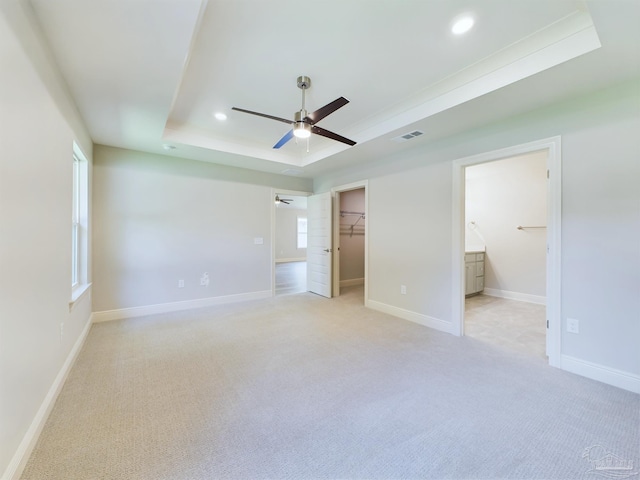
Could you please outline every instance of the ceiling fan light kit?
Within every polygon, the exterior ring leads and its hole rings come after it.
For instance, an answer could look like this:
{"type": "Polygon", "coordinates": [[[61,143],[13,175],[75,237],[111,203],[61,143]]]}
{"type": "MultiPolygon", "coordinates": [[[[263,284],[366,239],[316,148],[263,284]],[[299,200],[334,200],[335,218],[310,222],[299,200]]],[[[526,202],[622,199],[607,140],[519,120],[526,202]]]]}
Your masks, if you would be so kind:
{"type": "Polygon", "coordinates": [[[306,110],[301,110],[300,112],[296,112],[295,117],[295,125],[293,131],[293,135],[300,139],[309,138],[311,135],[311,126],[304,122],[303,114],[306,118],[306,110]]]}
{"type": "Polygon", "coordinates": [[[349,100],[342,96],[308,115],[305,106],[305,92],[311,85],[311,81],[309,77],[300,75],[297,79],[297,85],[302,91],[302,106],[300,110],[295,113],[293,121],[278,117],[235,107],[231,107],[234,110],[282,122],[291,125],[292,129],[283,136],[272,148],[279,149],[294,137],[299,138],[309,138],[312,133],[344,143],[351,146],[356,145],[356,142],[340,135],[317,126],[316,123],[348,103],[349,100]]]}

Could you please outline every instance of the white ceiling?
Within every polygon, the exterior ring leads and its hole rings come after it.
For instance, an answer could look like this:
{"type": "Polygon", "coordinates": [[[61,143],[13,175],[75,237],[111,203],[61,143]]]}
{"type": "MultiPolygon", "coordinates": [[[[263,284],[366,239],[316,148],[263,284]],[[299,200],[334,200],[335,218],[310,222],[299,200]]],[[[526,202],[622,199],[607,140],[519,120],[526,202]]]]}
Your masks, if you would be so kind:
{"type": "Polygon", "coordinates": [[[30,0],[35,14],[95,143],[176,156],[277,173],[287,172],[311,177],[334,169],[358,164],[557,101],[640,76],[640,0],[269,0],[30,0]],[[308,75],[313,83],[307,92],[306,107],[310,112],[344,95],[351,102],[319,122],[319,126],[359,142],[354,148],[313,134],[309,143],[291,141],[279,150],[271,148],[290,128],[283,123],[230,110],[233,106],[291,119],[301,106],[301,92],[296,85],[297,76],[308,75]],[[449,31],[453,20],[463,14],[472,14],[477,24],[466,35],[456,36],[449,31]],[[392,138],[417,129],[426,134],[399,144],[392,138]],[[219,111],[228,114],[226,122],[217,121],[212,114],[219,111]],[[163,148],[167,143],[177,148],[168,153],[163,148]]]}

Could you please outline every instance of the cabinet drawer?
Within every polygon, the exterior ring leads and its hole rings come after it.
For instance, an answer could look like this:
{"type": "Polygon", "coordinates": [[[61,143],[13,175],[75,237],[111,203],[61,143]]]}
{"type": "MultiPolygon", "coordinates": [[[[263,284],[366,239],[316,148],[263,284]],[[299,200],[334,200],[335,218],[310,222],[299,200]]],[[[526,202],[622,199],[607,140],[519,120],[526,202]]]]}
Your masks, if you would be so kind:
{"type": "Polygon", "coordinates": [[[474,262],[476,261],[476,254],[465,254],[465,263],[474,262]]]}
{"type": "Polygon", "coordinates": [[[484,276],[484,262],[477,262],[476,265],[476,275],[479,276],[484,276]]]}
{"type": "Polygon", "coordinates": [[[479,261],[484,261],[485,255],[484,253],[477,253],[476,256],[476,260],[479,261]]]}

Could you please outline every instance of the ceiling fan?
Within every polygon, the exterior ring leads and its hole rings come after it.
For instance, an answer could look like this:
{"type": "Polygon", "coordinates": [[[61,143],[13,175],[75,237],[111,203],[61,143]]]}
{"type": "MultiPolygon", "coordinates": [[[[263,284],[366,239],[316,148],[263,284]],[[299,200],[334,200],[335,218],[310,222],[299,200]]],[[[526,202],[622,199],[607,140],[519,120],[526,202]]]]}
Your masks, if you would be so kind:
{"type": "Polygon", "coordinates": [[[276,205],[283,203],[288,205],[289,204],[294,200],[292,199],[283,199],[278,196],[280,195],[276,195],[275,200],[276,205]]]}
{"type": "Polygon", "coordinates": [[[297,85],[302,91],[302,107],[300,111],[296,112],[293,121],[278,117],[234,107],[231,109],[238,111],[286,123],[294,127],[288,132],[274,145],[273,149],[279,149],[295,136],[298,138],[309,138],[312,133],[344,143],[351,146],[355,145],[356,142],[340,135],[317,126],[315,124],[349,102],[346,98],[340,97],[332,102],[309,114],[305,109],[305,92],[311,85],[310,77],[304,76],[297,77],[297,85]]]}

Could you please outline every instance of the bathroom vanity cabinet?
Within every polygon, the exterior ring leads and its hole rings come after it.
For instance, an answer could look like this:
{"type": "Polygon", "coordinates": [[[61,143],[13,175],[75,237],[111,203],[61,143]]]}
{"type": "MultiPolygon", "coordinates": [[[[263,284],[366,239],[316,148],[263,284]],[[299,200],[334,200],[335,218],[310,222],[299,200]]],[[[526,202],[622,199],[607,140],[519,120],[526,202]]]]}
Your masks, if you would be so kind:
{"type": "Polygon", "coordinates": [[[485,252],[473,251],[469,251],[465,253],[465,296],[469,296],[481,293],[484,289],[485,254],[485,252]]]}

